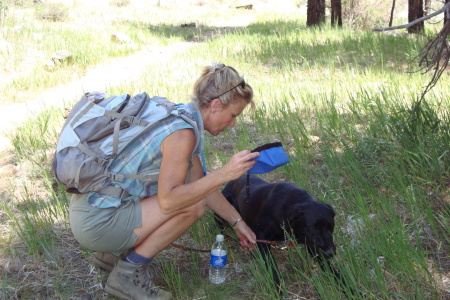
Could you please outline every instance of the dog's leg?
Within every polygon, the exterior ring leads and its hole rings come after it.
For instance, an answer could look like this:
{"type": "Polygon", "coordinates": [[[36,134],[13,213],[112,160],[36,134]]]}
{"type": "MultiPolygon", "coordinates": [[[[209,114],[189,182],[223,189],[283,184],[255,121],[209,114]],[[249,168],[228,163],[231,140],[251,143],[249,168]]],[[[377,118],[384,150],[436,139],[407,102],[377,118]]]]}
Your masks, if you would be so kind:
{"type": "Polygon", "coordinates": [[[284,292],[280,284],[280,279],[278,275],[278,269],[275,260],[274,260],[270,249],[270,245],[269,245],[265,243],[258,242],[257,244],[258,248],[267,267],[268,268],[270,268],[274,282],[279,291],[280,295],[284,292]]]}
{"type": "Polygon", "coordinates": [[[338,280],[338,281],[342,281],[342,277],[339,271],[333,267],[329,260],[320,256],[317,256],[316,260],[318,261],[319,265],[323,271],[329,271],[333,274],[334,278],[338,280]]]}

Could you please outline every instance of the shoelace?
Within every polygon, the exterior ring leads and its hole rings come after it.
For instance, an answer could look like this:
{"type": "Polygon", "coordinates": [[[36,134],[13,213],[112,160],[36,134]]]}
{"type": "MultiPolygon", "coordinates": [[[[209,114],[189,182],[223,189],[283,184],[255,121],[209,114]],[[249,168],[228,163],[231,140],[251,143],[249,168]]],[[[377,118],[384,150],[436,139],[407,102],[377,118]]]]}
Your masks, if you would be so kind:
{"type": "Polygon", "coordinates": [[[147,264],[142,264],[136,269],[135,273],[135,277],[134,282],[136,286],[139,286],[147,291],[150,291],[151,295],[157,295],[159,291],[158,287],[153,286],[153,279],[152,281],[153,276],[150,271],[149,269],[149,265],[147,264]]]}

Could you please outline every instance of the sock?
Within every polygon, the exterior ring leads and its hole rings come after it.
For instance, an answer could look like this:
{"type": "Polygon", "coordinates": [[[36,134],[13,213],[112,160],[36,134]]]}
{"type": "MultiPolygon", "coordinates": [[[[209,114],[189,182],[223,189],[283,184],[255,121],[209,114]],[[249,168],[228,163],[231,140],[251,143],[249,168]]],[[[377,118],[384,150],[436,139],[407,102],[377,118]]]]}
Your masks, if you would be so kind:
{"type": "Polygon", "coordinates": [[[136,264],[143,263],[148,263],[152,261],[152,258],[148,258],[141,255],[135,252],[134,249],[130,251],[124,260],[128,262],[136,264]]]}

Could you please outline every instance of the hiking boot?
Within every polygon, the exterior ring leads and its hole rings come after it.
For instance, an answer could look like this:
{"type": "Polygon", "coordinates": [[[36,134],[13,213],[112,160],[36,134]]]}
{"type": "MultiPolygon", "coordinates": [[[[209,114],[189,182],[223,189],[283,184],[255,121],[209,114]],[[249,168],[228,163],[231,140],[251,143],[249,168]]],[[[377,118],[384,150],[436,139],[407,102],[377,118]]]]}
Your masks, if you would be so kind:
{"type": "Polygon", "coordinates": [[[110,253],[102,252],[96,252],[95,255],[92,260],[92,264],[96,267],[104,270],[110,273],[114,268],[117,264],[120,258],[110,253]]]}
{"type": "Polygon", "coordinates": [[[154,285],[152,278],[153,278],[150,263],[144,264],[134,264],[121,259],[111,273],[105,286],[105,292],[106,292],[122,299],[141,300],[169,300],[173,298],[170,293],[161,289],[154,285]]]}

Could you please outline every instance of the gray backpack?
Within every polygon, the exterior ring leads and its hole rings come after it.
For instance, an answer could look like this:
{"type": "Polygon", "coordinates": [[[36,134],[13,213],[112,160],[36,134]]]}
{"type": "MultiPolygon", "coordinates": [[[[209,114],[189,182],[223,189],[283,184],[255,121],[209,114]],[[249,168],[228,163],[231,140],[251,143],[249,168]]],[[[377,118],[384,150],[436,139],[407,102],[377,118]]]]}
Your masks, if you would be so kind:
{"type": "MultiPolygon", "coordinates": [[[[174,103],[162,97],[155,97],[149,98],[146,93],[138,94],[133,97],[127,94],[105,98],[106,94],[98,92],[92,92],[84,95],[75,105],[69,114],[58,139],[57,148],[53,161],[53,171],[55,176],[65,187],[68,193],[78,193],[97,192],[121,199],[127,198],[130,194],[120,188],[113,186],[111,180],[122,181],[126,178],[154,182],[158,181],[159,172],[143,175],[115,173],[109,172],[109,167],[114,158],[118,155],[132,142],[144,133],[153,128],[162,120],[172,115],[180,117],[193,127],[196,139],[195,151],[198,147],[200,140],[197,124],[191,115],[174,103]]],[[[191,154],[189,166],[192,166],[193,153],[191,154]]]]}

